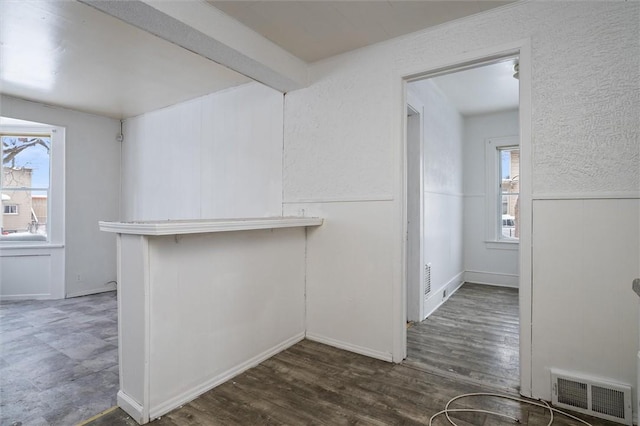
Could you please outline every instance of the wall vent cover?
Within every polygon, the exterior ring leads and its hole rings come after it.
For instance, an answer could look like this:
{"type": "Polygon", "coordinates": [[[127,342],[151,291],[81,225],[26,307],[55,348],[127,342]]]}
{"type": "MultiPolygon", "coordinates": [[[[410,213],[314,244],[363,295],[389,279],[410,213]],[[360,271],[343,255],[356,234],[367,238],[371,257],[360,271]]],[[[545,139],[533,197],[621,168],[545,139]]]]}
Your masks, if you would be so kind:
{"type": "Polygon", "coordinates": [[[429,295],[431,291],[431,263],[427,263],[426,265],[425,263],[424,278],[424,295],[425,297],[429,295]]]}
{"type": "Polygon", "coordinates": [[[632,425],[631,387],[623,384],[608,382],[559,370],[551,369],[552,387],[552,404],[556,406],[624,424],[632,425]]]}

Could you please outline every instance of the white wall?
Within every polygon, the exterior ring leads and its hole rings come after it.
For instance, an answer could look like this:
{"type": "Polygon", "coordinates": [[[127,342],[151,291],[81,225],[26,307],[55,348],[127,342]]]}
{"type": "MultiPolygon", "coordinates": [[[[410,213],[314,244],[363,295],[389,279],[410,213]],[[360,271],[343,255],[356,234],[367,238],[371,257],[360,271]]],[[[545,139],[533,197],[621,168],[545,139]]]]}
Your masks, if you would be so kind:
{"type": "MultiPolygon", "coordinates": [[[[297,212],[304,207],[306,214],[326,217],[324,226],[308,234],[308,297],[309,329],[344,347],[389,357],[404,332],[392,325],[398,320],[402,284],[402,141],[401,122],[405,113],[400,75],[437,68],[471,52],[493,49],[528,38],[531,44],[532,74],[533,198],[548,197],[551,207],[575,196],[602,198],[602,204],[618,205],[612,196],[638,197],[640,179],[638,134],[640,63],[640,4],[633,2],[615,3],[605,2],[519,2],[509,6],[312,64],[309,88],[287,93],[285,105],[285,130],[284,193],[285,211],[297,212]]],[[[587,337],[570,324],[560,348],[582,348],[583,364],[575,366],[591,371],[593,363],[600,362],[599,375],[607,377],[624,377],[626,382],[635,384],[634,351],[619,355],[616,348],[602,354],[602,342],[608,342],[611,329],[631,339],[637,347],[638,325],[636,320],[611,321],[610,316],[602,316],[603,323],[587,337]]],[[[607,292],[609,288],[628,289],[612,292],[606,309],[586,298],[572,299],[571,309],[581,313],[628,306],[631,279],[640,274],[638,264],[626,266],[624,275],[617,271],[621,265],[614,259],[600,267],[611,279],[604,282],[596,275],[553,280],[567,292],[607,292]]],[[[553,308],[558,289],[543,284],[534,274],[533,334],[544,340],[551,322],[565,317],[553,308]]],[[[550,400],[549,368],[567,361],[556,352],[533,367],[534,387],[523,391],[550,400]]],[[[573,243],[582,237],[577,229],[548,249],[559,257],[568,250],[579,250],[586,262],[599,263],[594,251],[573,243]]],[[[608,246],[613,254],[638,244],[638,233],[624,233],[617,245],[608,246]]],[[[556,226],[551,218],[534,213],[536,232],[556,226]]],[[[548,349],[538,338],[533,341],[533,358],[548,349]]],[[[541,267],[538,248],[534,248],[533,269],[541,267]]]]}
{"type": "Polygon", "coordinates": [[[519,127],[518,110],[468,116],[464,118],[464,192],[465,196],[464,219],[464,251],[465,277],[466,281],[496,285],[501,285],[517,287],[519,274],[518,269],[518,246],[513,244],[487,244],[489,233],[487,229],[489,221],[487,217],[486,180],[486,170],[485,147],[487,139],[492,138],[519,135],[519,127]]]}
{"type": "Polygon", "coordinates": [[[119,238],[122,291],[119,295],[119,313],[121,321],[121,390],[119,398],[128,412],[138,419],[147,417],[156,418],[281,351],[304,338],[305,324],[305,228],[288,228],[193,234],[174,236],[145,236],[122,234],[119,238]]]}
{"type": "Polygon", "coordinates": [[[294,214],[304,211],[305,215],[325,218],[323,226],[307,233],[307,337],[378,358],[391,360],[393,340],[392,288],[401,271],[399,227],[395,226],[401,210],[393,198],[397,196],[394,178],[394,163],[401,160],[394,147],[389,121],[391,113],[389,71],[383,64],[392,57],[386,55],[382,58],[359,51],[310,66],[310,88],[288,93],[285,97],[284,146],[284,214],[294,214]]]}
{"type": "Polygon", "coordinates": [[[153,267],[156,274],[152,282],[160,290],[151,292],[150,307],[151,343],[150,376],[154,378],[150,393],[150,403],[152,407],[165,404],[182,396],[184,403],[194,397],[194,388],[218,384],[248,367],[302,339],[304,335],[304,251],[305,229],[279,229],[186,236],[177,245],[172,236],[153,238],[150,244],[150,261],[159,260],[153,267]]]}
{"type": "MultiPolygon", "coordinates": [[[[64,208],[65,216],[63,248],[47,249],[53,257],[50,263],[53,280],[47,284],[47,288],[32,288],[24,297],[37,296],[47,298],[69,297],[116,289],[115,285],[109,282],[116,279],[116,267],[115,236],[100,232],[98,228],[98,220],[114,221],[119,219],[120,159],[120,144],[114,139],[121,129],[119,121],[104,117],[27,101],[2,95],[2,116],[65,127],[65,196],[64,208]],[[65,288],[63,293],[51,290],[65,288]],[[59,280],[64,280],[64,285],[60,286],[59,280]],[[65,268],[60,272],[61,264],[65,268]]],[[[38,255],[33,249],[22,249],[15,255],[22,254],[27,250],[33,255],[38,255]]],[[[12,260],[3,258],[3,267],[12,260]]],[[[3,257],[12,253],[3,249],[3,257]]]]}
{"type": "Polygon", "coordinates": [[[457,288],[462,282],[464,269],[463,263],[463,118],[455,107],[432,80],[421,80],[407,85],[407,90],[412,92],[424,104],[423,124],[424,146],[424,197],[424,261],[431,264],[431,293],[426,300],[424,312],[426,317],[443,301],[443,289],[447,287],[457,288]]]}
{"type": "Polygon", "coordinates": [[[539,306],[540,312],[534,317],[533,344],[534,388],[541,389],[549,385],[549,367],[572,371],[585,372],[595,377],[635,385],[636,354],[638,350],[638,334],[633,325],[638,325],[638,298],[630,291],[633,278],[638,277],[640,221],[640,203],[638,199],[568,199],[564,200],[535,200],[534,205],[534,273],[535,283],[533,295],[534,313],[539,306]]]}
{"type": "Polygon", "coordinates": [[[252,83],[212,94],[126,120],[124,126],[122,191],[123,195],[123,220],[152,220],[280,216],[282,209],[282,144],[283,94],[258,83],[252,83]]]}

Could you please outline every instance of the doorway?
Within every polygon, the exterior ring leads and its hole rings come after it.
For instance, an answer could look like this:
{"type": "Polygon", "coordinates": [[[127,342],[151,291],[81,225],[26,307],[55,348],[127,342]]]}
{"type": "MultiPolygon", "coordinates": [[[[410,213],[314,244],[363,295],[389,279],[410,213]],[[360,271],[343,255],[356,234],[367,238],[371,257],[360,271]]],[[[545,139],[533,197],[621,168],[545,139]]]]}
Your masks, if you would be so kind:
{"type": "Polygon", "coordinates": [[[520,215],[520,142],[519,56],[514,53],[443,70],[407,81],[406,162],[407,190],[406,302],[407,336],[407,363],[423,369],[472,379],[475,383],[513,391],[519,388],[520,379],[519,304],[520,262],[519,251],[520,215]],[[412,130],[419,118],[421,131],[412,130]]]}

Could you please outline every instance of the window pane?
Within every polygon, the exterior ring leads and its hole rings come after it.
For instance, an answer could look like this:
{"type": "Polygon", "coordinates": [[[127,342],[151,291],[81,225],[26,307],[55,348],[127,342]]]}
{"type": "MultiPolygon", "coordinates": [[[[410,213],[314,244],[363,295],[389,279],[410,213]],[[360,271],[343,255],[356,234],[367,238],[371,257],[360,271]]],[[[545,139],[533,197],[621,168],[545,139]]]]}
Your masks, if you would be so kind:
{"type": "Polygon", "coordinates": [[[0,217],[1,241],[47,241],[48,205],[48,197],[50,182],[50,160],[51,138],[47,136],[7,135],[2,135],[2,171],[0,185],[0,189],[2,197],[2,213],[0,217]]]}
{"type": "Polygon", "coordinates": [[[519,147],[506,147],[499,149],[500,181],[500,192],[501,214],[499,238],[508,239],[519,239],[519,205],[518,201],[519,197],[519,147]]]}
{"type": "Polygon", "coordinates": [[[12,136],[2,135],[2,188],[39,188],[48,189],[50,175],[49,170],[51,141],[50,137],[36,136],[12,136]]]}
{"type": "Polygon", "coordinates": [[[2,230],[1,241],[47,241],[48,205],[48,198],[46,192],[26,190],[3,189],[1,193],[3,210],[0,219],[0,226],[2,230]]]}
{"type": "Polygon", "coordinates": [[[503,211],[501,223],[501,238],[515,239],[519,238],[519,195],[515,194],[510,194],[508,195],[502,195],[502,199],[503,211]]]}

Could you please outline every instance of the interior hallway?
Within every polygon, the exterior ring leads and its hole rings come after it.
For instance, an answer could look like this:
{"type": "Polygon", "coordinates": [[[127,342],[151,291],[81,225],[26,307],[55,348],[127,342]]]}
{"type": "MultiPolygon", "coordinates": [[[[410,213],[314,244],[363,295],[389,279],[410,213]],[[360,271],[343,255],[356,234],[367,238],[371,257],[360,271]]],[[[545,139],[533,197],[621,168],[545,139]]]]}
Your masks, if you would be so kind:
{"type": "Polygon", "coordinates": [[[118,373],[118,340],[116,292],[107,292],[88,296],[58,300],[3,301],[0,305],[0,425],[73,425],[116,404],[116,394],[119,388],[118,373]]]}
{"type": "Polygon", "coordinates": [[[407,329],[407,355],[406,364],[422,370],[505,391],[517,392],[519,388],[519,320],[518,289],[469,283],[465,283],[449,299],[424,321],[407,329]]]}

